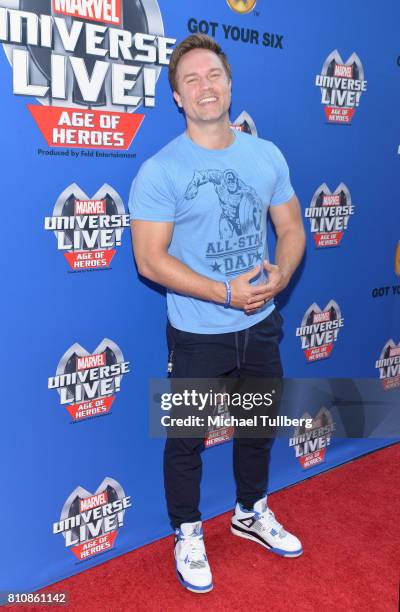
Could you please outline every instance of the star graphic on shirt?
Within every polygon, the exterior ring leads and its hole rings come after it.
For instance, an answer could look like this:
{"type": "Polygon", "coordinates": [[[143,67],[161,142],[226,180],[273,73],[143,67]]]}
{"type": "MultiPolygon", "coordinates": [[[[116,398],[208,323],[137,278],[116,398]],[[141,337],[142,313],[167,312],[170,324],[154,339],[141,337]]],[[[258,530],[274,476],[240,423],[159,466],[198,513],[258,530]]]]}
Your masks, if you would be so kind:
{"type": "Polygon", "coordinates": [[[261,253],[257,251],[255,255],[256,259],[256,261],[261,261],[262,257],[262,254],[261,253]]]}
{"type": "Polygon", "coordinates": [[[217,264],[216,260],[212,266],[212,270],[215,271],[216,271],[220,272],[221,266],[220,264],[217,264]]]}

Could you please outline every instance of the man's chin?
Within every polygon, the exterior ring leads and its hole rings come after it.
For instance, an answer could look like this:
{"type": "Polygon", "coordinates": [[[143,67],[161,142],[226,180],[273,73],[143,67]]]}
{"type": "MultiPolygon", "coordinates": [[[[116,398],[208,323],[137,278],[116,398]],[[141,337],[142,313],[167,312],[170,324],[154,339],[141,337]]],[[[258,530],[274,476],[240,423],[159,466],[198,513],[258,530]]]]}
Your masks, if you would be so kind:
{"type": "Polygon", "coordinates": [[[218,122],[224,123],[228,120],[228,113],[226,112],[217,111],[216,109],[205,109],[204,113],[199,114],[199,119],[201,122],[220,123],[218,122]]]}

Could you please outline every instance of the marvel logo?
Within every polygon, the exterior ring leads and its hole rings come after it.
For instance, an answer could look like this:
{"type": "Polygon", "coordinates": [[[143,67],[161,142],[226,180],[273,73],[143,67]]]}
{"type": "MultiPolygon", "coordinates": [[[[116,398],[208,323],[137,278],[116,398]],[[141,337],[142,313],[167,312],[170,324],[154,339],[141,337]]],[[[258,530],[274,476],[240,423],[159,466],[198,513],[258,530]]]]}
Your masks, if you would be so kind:
{"type": "Polygon", "coordinates": [[[336,206],[340,204],[340,195],[338,194],[336,195],[324,195],[323,198],[323,206],[336,206]]]}
{"type": "Polygon", "coordinates": [[[77,371],[85,370],[91,368],[105,366],[106,364],[106,356],[104,352],[100,354],[88,355],[87,356],[77,357],[77,371]]]}
{"type": "Polygon", "coordinates": [[[108,503],[108,496],[106,491],[102,492],[102,493],[85,498],[80,500],[80,512],[84,512],[96,507],[103,505],[108,503]]]}
{"type": "Polygon", "coordinates": [[[353,67],[350,65],[351,66],[341,64],[337,64],[335,65],[334,76],[337,77],[348,78],[352,78],[353,71],[353,67]]]}
{"type": "Polygon", "coordinates": [[[314,313],[313,322],[314,324],[323,322],[330,321],[330,313],[329,311],[325,311],[327,312],[314,313]]]}
{"type": "Polygon", "coordinates": [[[112,24],[121,25],[121,0],[52,0],[52,9],[54,13],[76,17],[95,21],[108,23],[112,24]]]}
{"type": "Polygon", "coordinates": [[[106,202],[103,198],[103,200],[75,200],[74,211],[75,215],[81,215],[102,214],[106,214],[106,202]]]}

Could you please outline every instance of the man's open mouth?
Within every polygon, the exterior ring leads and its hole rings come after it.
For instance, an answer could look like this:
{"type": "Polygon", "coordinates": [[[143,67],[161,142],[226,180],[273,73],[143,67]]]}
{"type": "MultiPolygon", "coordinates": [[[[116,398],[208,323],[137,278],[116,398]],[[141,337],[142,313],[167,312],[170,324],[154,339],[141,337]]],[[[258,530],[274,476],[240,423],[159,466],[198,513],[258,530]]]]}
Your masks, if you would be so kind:
{"type": "Polygon", "coordinates": [[[209,97],[202,98],[198,103],[198,104],[203,105],[216,102],[218,99],[217,97],[213,96],[207,96],[209,97]]]}

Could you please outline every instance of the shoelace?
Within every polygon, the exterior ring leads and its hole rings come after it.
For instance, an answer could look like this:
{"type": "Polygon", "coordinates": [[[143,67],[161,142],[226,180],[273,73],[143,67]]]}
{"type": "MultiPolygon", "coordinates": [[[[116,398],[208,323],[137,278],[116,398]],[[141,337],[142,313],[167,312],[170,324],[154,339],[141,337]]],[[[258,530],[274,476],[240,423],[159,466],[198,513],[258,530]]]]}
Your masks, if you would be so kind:
{"type": "Polygon", "coordinates": [[[205,553],[204,544],[202,536],[188,536],[182,540],[183,546],[182,555],[187,556],[191,569],[199,569],[204,568],[206,564],[204,558],[205,553]]]}
{"type": "Polygon", "coordinates": [[[269,531],[273,528],[279,535],[280,533],[284,534],[283,526],[277,521],[273,512],[267,507],[264,512],[260,514],[260,520],[263,529],[269,531]]]}

